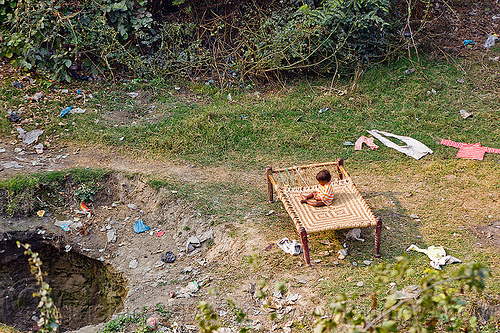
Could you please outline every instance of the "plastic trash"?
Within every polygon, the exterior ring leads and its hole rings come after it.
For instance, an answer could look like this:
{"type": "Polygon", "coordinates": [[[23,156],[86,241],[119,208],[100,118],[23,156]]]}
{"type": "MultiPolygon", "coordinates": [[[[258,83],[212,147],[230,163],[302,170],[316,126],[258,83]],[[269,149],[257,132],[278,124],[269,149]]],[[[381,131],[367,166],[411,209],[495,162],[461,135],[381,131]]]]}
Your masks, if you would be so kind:
{"type": "Polygon", "coordinates": [[[22,139],[24,144],[31,144],[37,141],[40,135],[44,133],[44,131],[42,130],[33,130],[29,132],[25,133],[22,139]]]}
{"type": "Polygon", "coordinates": [[[463,109],[462,108],[459,112],[460,114],[463,119],[468,119],[466,118],[472,117],[472,114],[463,109]]]}
{"type": "Polygon", "coordinates": [[[17,81],[14,81],[12,84],[13,87],[17,89],[23,89],[25,86],[25,84],[21,82],[17,81]]]}
{"type": "Polygon", "coordinates": [[[150,230],[150,227],[145,225],[142,219],[140,219],[134,224],[133,229],[136,233],[141,233],[150,230]]]}
{"type": "Polygon", "coordinates": [[[9,120],[12,122],[16,123],[20,121],[21,120],[21,116],[14,113],[13,113],[9,115],[9,120]]]}
{"type": "Polygon", "coordinates": [[[465,40],[464,41],[463,40],[464,46],[471,45],[475,45],[475,42],[472,40],[465,40]]]}
{"type": "Polygon", "coordinates": [[[139,94],[135,92],[129,92],[131,93],[127,93],[125,94],[131,97],[131,98],[135,98],[138,97],[139,94]]]}
{"type": "Polygon", "coordinates": [[[495,45],[495,44],[498,39],[498,35],[496,34],[489,34],[486,41],[485,42],[483,46],[485,48],[489,48],[495,45]]]}
{"type": "Polygon", "coordinates": [[[62,110],[59,116],[59,117],[63,117],[67,115],[74,107],[73,106],[69,106],[63,109],[62,110]]]}
{"type": "Polygon", "coordinates": [[[175,254],[171,251],[167,251],[167,252],[161,255],[161,261],[165,262],[166,263],[171,263],[175,262],[176,258],[175,254]]]}
{"type": "Polygon", "coordinates": [[[277,243],[278,247],[279,247],[286,253],[293,255],[298,255],[303,252],[302,251],[302,244],[295,240],[291,241],[287,238],[285,237],[277,243]]]}

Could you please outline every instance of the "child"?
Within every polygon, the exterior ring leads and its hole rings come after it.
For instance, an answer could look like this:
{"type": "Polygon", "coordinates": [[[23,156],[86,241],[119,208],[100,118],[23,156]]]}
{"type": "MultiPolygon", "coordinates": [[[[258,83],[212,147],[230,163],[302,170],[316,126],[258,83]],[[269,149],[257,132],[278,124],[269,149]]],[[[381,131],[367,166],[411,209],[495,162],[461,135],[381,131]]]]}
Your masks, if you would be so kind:
{"type": "Polygon", "coordinates": [[[334,196],[334,192],[333,185],[331,182],[331,175],[328,170],[324,169],[317,174],[316,178],[320,185],[318,191],[314,191],[308,194],[301,194],[301,203],[306,203],[314,207],[318,207],[326,205],[328,206],[332,204],[334,196]]]}

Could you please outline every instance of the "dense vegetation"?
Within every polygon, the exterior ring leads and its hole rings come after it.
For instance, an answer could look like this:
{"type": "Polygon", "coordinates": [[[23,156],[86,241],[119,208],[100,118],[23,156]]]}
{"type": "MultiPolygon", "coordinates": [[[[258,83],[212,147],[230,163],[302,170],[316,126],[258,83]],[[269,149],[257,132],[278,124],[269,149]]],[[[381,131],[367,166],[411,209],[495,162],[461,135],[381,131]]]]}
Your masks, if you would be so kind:
{"type": "Polygon", "coordinates": [[[139,0],[92,0],[74,1],[50,0],[0,0],[0,56],[9,59],[15,65],[39,72],[57,80],[86,79],[100,75],[112,75],[118,72],[154,78],[174,75],[193,78],[208,77],[223,85],[240,84],[244,79],[306,69],[319,73],[335,73],[345,71],[359,64],[372,62],[386,55],[391,47],[397,22],[393,4],[388,0],[335,0],[313,1],[291,0],[253,1],[231,0],[206,1],[200,0],[139,0]]]}

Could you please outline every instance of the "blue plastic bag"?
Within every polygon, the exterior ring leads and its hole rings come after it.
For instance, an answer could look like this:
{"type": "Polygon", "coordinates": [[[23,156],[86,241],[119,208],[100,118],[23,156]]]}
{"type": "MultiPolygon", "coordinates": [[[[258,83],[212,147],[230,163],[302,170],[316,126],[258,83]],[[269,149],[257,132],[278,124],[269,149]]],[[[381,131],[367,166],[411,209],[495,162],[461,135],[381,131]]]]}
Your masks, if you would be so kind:
{"type": "Polygon", "coordinates": [[[59,116],[59,117],[63,117],[67,115],[74,107],[73,106],[69,106],[65,108],[61,111],[61,112],[59,116]]]}
{"type": "Polygon", "coordinates": [[[134,224],[133,229],[136,233],[141,233],[150,230],[150,227],[145,225],[142,219],[140,219],[134,224]]]}

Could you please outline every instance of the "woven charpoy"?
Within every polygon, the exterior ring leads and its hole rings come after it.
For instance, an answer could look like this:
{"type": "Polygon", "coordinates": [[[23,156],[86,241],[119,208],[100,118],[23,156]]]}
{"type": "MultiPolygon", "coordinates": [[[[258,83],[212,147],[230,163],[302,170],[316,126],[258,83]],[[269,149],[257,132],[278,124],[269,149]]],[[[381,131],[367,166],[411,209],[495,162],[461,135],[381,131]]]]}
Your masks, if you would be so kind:
{"type": "Polygon", "coordinates": [[[300,203],[301,198],[300,193],[308,193],[317,190],[318,186],[300,187],[290,187],[276,188],[279,197],[288,213],[291,217],[297,229],[304,227],[308,233],[315,232],[352,228],[362,228],[376,225],[377,221],[366,202],[354,185],[351,179],[333,181],[335,193],[334,202],[329,206],[314,207],[307,204],[300,203]]]}

